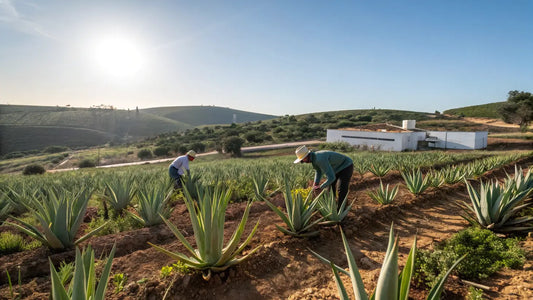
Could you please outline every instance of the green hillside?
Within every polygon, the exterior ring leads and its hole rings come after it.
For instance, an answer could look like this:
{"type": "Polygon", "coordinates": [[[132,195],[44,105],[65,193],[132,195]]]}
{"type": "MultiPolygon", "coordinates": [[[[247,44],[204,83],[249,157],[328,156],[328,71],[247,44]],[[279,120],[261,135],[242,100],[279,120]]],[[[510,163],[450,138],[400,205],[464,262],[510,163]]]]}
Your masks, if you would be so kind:
{"type": "Polygon", "coordinates": [[[72,146],[91,146],[103,144],[112,141],[125,141],[148,137],[162,133],[187,129],[193,127],[184,123],[146,113],[126,110],[122,110],[98,108],[81,108],[9,105],[0,105],[0,126],[2,126],[2,148],[0,148],[0,154],[16,151],[24,151],[43,148],[51,145],[72,146]]]}
{"type": "Polygon", "coordinates": [[[185,123],[194,126],[205,125],[222,124],[241,123],[272,119],[276,118],[278,116],[250,112],[215,106],[176,106],[172,107],[161,107],[144,109],[140,111],[185,123]]]}
{"type": "Polygon", "coordinates": [[[37,149],[41,149],[50,146],[55,146],[59,145],[73,148],[80,147],[85,147],[104,144],[113,139],[113,136],[104,132],[88,129],[64,127],[40,126],[10,126],[0,125],[0,154],[4,154],[13,152],[26,151],[37,149]]]}
{"type": "Polygon", "coordinates": [[[498,109],[506,102],[496,102],[494,103],[485,104],[481,105],[469,106],[460,108],[450,109],[442,113],[456,116],[473,117],[488,118],[493,118],[498,119],[502,116],[498,113],[498,109]]]}
{"type": "Polygon", "coordinates": [[[89,108],[49,107],[0,105],[0,125],[35,126],[57,126],[90,129],[101,131],[118,136],[138,136],[145,137],[163,132],[172,131],[190,128],[191,126],[184,123],[140,112],[113,109],[89,108]]]}

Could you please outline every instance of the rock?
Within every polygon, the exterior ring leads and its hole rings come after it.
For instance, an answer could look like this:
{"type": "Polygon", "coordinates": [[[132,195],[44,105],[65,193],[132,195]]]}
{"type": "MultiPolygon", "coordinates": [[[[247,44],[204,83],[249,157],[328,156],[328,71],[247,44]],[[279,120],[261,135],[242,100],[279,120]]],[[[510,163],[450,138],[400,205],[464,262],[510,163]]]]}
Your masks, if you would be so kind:
{"type": "Polygon", "coordinates": [[[188,286],[191,279],[191,276],[189,275],[185,275],[183,278],[182,283],[182,285],[185,289],[188,286]]]}
{"type": "Polygon", "coordinates": [[[366,269],[373,269],[374,267],[374,263],[367,257],[362,257],[364,258],[360,259],[361,266],[365,268],[366,269]]]}
{"type": "Polygon", "coordinates": [[[135,294],[137,293],[139,289],[139,285],[135,282],[134,282],[127,284],[124,288],[124,292],[128,294],[135,294]]]}

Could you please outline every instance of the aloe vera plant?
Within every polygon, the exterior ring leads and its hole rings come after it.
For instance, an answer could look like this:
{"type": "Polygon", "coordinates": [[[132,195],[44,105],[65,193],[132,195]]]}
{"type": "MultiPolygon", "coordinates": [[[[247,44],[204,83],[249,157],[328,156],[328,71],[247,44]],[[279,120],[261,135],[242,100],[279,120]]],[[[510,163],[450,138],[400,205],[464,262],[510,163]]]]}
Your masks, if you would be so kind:
{"type": "Polygon", "coordinates": [[[319,231],[311,231],[312,227],[321,222],[323,218],[312,221],[312,217],[317,213],[317,207],[319,199],[325,191],[324,189],[317,197],[313,199],[313,193],[308,193],[307,197],[304,199],[300,193],[292,194],[288,179],[285,179],[285,189],[284,196],[287,213],[284,213],[281,209],[277,207],[267,199],[264,199],[268,206],[284,221],[288,228],[286,229],[277,225],[276,226],[280,231],[286,234],[299,237],[308,237],[317,235],[319,231]]]}
{"type": "Polygon", "coordinates": [[[385,176],[392,168],[388,165],[387,164],[382,162],[383,163],[380,163],[372,164],[369,170],[372,173],[376,176],[381,178],[385,176]]]}
{"type": "Polygon", "coordinates": [[[529,191],[527,195],[531,195],[533,192],[533,177],[531,173],[531,169],[529,169],[525,176],[521,167],[519,169],[515,164],[515,172],[513,177],[507,174],[507,178],[505,181],[505,190],[510,190],[515,193],[519,193],[523,191],[529,191]]]}
{"type": "Polygon", "coordinates": [[[384,205],[392,203],[396,196],[398,191],[398,185],[397,185],[390,190],[389,189],[389,183],[385,188],[382,183],[380,179],[380,187],[374,192],[368,192],[368,195],[375,201],[380,204],[384,205]]]}
{"type": "Polygon", "coordinates": [[[109,177],[105,182],[105,199],[111,206],[115,211],[120,212],[124,210],[130,203],[136,194],[137,190],[134,177],[130,175],[127,175],[122,177],[109,177]]]}
{"type": "Polygon", "coordinates": [[[163,220],[173,233],[189,252],[191,256],[187,256],[181,253],[169,251],[159,246],[149,243],[154,248],[193,269],[203,270],[204,279],[209,280],[212,272],[217,272],[222,271],[233,265],[237,264],[246,259],[257,250],[259,246],[255,248],[245,255],[237,259],[237,257],[249,243],[257,230],[259,223],[258,221],[255,226],[244,242],[239,245],[248,217],[252,203],[250,201],[245,209],[242,219],[238,227],[232,236],[228,244],[224,248],[224,231],[225,213],[229,202],[231,198],[231,191],[218,188],[208,188],[198,187],[199,194],[198,203],[191,196],[186,188],[184,189],[185,197],[185,203],[189,212],[197,247],[195,250],[181,233],[177,227],[164,217],[163,220]]]}
{"type": "Polygon", "coordinates": [[[405,182],[406,186],[409,191],[415,195],[418,195],[424,192],[431,184],[431,183],[428,176],[424,178],[419,168],[418,170],[409,172],[402,172],[402,176],[405,182]]]}
{"type": "Polygon", "coordinates": [[[85,240],[96,233],[104,227],[107,223],[97,228],[75,241],[75,237],[84,217],[88,202],[92,192],[89,188],[83,187],[76,191],[70,191],[63,188],[57,189],[48,187],[42,195],[40,201],[35,198],[30,199],[30,203],[26,205],[40,225],[40,229],[23,220],[16,217],[11,217],[23,225],[10,222],[4,222],[38,240],[45,245],[52,249],[62,249],[71,247],[85,240]]]}
{"type": "Polygon", "coordinates": [[[51,297],[54,300],[105,300],[105,293],[111,269],[112,262],[116,249],[114,245],[105,264],[100,278],[97,283],[95,260],[95,255],[90,245],[82,252],[76,247],[76,253],[74,270],[71,281],[68,288],[63,284],[62,279],[50,259],[51,284],[52,282],[51,297]]]}
{"type": "Polygon", "coordinates": [[[12,210],[12,208],[9,201],[7,197],[4,193],[0,192],[0,226],[3,222],[11,212],[12,210]]]}
{"type": "Polygon", "coordinates": [[[253,171],[252,176],[254,187],[255,196],[257,199],[261,199],[265,198],[267,190],[267,186],[269,181],[267,176],[262,172],[254,172],[253,171]]]}
{"type": "Polygon", "coordinates": [[[154,183],[140,187],[138,193],[138,206],[135,208],[139,216],[132,213],[128,212],[133,218],[144,226],[154,226],[163,223],[163,217],[169,217],[172,211],[172,209],[168,206],[168,202],[173,192],[168,184],[154,182],[154,183]]]}
{"type": "Polygon", "coordinates": [[[196,173],[194,173],[188,176],[183,176],[181,177],[182,185],[183,186],[188,190],[192,198],[197,199],[198,197],[197,187],[200,183],[200,178],[201,178],[200,174],[196,173]]]}
{"type": "Polygon", "coordinates": [[[463,168],[454,165],[440,170],[440,172],[442,175],[445,183],[449,184],[453,184],[459,182],[465,178],[466,177],[467,177],[465,172],[463,168]]]}
{"type": "Polygon", "coordinates": [[[444,177],[442,173],[436,170],[432,169],[429,171],[428,171],[426,175],[428,179],[429,183],[431,187],[437,188],[441,186],[445,183],[444,177]]]}
{"type": "Polygon", "coordinates": [[[488,182],[486,183],[480,182],[479,192],[468,182],[466,182],[467,188],[472,205],[464,204],[471,213],[463,217],[472,224],[478,224],[483,227],[490,230],[500,232],[525,231],[533,229],[533,226],[528,225],[524,225],[533,220],[533,216],[514,217],[521,210],[532,203],[524,203],[526,196],[530,191],[526,190],[516,192],[512,189],[501,186],[496,182],[488,182]]]}
{"type": "Polygon", "coordinates": [[[318,210],[325,220],[320,224],[327,225],[331,225],[341,223],[346,216],[350,210],[353,203],[349,204],[346,196],[339,207],[335,196],[332,191],[328,191],[319,196],[318,210]]]}
{"type": "MultiPolygon", "coordinates": [[[[341,300],[349,299],[347,291],[343,283],[340,278],[339,272],[343,273],[350,276],[354,295],[356,300],[378,299],[383,300],[399,299],[406,300],[409,298],[410,281],[414,272],[414,267],[416,252],[416,236],[407,259],[404,269],[398,275],[398,257],[399,239],[394,236],[393,224],[391,227],[389,237],[389,241],[383,263],[375,290],[369,297],[366,291],[354,257],[344,233],[341,228],[341,234],[349,267],[349,272],[331,262],[314,251],[310,250],[318,259],[325,263],[329,264],[332,268],[341,300]]],[[[449,270],[440,279],[430,291],[427,299],[434,300],[438,300],[444,288],[444,284],[450,273],[465,257],[465,255],[457,260],[449,270]]]]}

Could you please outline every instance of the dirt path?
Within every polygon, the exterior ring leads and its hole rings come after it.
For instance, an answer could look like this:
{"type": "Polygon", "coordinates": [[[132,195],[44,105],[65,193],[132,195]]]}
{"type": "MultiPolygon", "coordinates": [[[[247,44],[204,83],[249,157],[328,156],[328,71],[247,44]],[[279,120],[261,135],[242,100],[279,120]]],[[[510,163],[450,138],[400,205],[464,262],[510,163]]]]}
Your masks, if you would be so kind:
{"type": "MultiPolygon", "coordinates": [[[[316,259],[308,249],[312,249],[343,267],[347,266],[338,227],[321,227],[319,237],[304,239],[288,237],[277,230],[274,225],[284,226],[280,219],[263,203],[258,202],[253,205],[248,222],[247,233],[258,220],[261,227],[245,252],[260,245],[260,248],[249,260],[216,275],[208,282],[204,281],[199,274],[179,275],[175,277],[160,278],[159,273],[162,267],[173,263],[172,259],[159,253],[148,245],[148,241],[174,251],[186,253],[184,248],[164,225],[90,239],[98,255],[108,252],[113,243],[117,243],[117,253],[113,265],[112,274],[123,273],[129,278],[125,290],[115,295],[113,285],[109,285],[106,299],[161,299],[167,289],[171,299],[338,299],[337,291],[330,268],[316,259]]],[[[468,225],[461,217],[457,202],[468,199],[464,184],[443,187],[437,190],[431,190],[419,197],[415,197],[402,187],[393,205],[383,206],[373,204],[366,191],[378,187],[379,182],[368,176],[361,180],[356,175],[348,198],[357,198],[343,226],[355,256],[368,293],[375,287],[387,245],[390,226],[392,221],[400,238],[400,267],[404,263],[415,236],[418,236],[418,249],[428,249],[436,242],[442,241],[468,225]]],[[[17,265],[22,266],[24,299],[44,299],[48,297],[50,285],[49,278],[48,255],[55,262],[73,259],[73,252],[53,253],[43,249],[0,257],[0,265],[14,271],[17,265]]],[[[489,299],[533,299],[532,260],[531,254],[523,270],[504,270],[496,276],[480,283],[487,285],[494,290],[486,295],[489,299]]],[[[178,204],[171,219],[193,244],[194,239],[184,204],[178,204]]],[[[239,224],[245,203],[231,204],[227,212],[225,240],[239,224]]],[[[446,285],[445,299],[464,299],[468,287],[457,278],[451,276],[446,285]]],[[[0,275],[0,299],[9,299],[4,275],[0,275]]],[[[425,299],[427,291],[411,288],[411,299],[425,299]]],[[[384,182],[393,185],[400,183],[398,174],[391,173],[384,178],[384,182]]],[[[488,173],[487,178],[502,178],[506,175],[502,169],[488,173]]],[[[531,238],[522,243],[529,253],[533,253],[533,243],[531,238]]],[[[271,200],[278,206],[284,206],[281,194],[271,200]]],[[[346,285],[350,286],[349,278],[343,276],[346,285]]],[[[513,172],[513,167],[509,166],[506,171],[513,172]]]]}

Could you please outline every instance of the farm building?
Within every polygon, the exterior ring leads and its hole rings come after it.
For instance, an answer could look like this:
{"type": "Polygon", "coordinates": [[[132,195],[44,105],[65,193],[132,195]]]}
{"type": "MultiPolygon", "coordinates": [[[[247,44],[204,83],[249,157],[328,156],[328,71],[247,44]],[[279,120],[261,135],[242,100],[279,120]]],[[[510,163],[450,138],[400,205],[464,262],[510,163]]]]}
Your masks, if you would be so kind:
{"type": "Polygon", "coordinates": [[[472,132],[440,131],[429,131],[416,128],[416,120],[404,120],[402,127],[396,126],[389,124],[374,124],[356,128],[332,129],[327,129],[327,142],[347,142],[351,145],[367,149],[387,151],[399,151],[425,149],[429,148],[448,149],[462,149],[466,150],[483,149],[487,147],[487,142],[488,132],[484,131],[472,132]]]}

